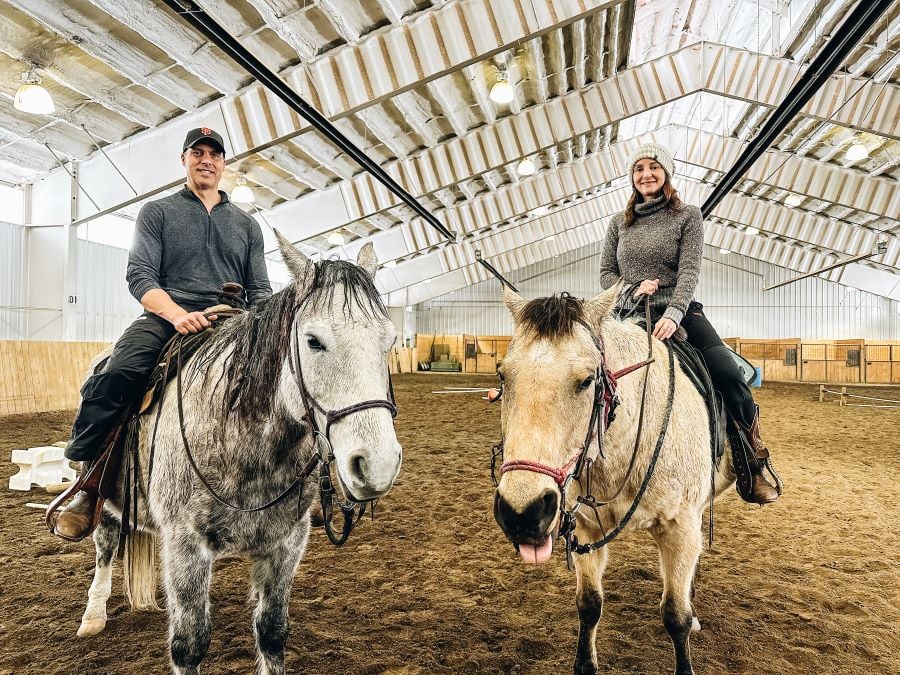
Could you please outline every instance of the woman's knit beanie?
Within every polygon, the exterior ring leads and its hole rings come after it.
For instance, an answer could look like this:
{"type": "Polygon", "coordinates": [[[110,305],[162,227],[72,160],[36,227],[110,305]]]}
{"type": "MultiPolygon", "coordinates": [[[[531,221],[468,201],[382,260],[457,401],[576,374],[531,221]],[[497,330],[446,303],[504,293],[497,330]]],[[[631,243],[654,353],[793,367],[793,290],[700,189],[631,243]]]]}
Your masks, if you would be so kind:
{"type": "Polygon", "coordinates": [[[653,143],[648,143],[641,146],[631,153],[627,161],[629,175],[633,173],[634,167],[639,160],[646,158],[654,159],[663,167],[670,179],[674,177],[674,163],[671,153],[664,146],[653,143]]]}

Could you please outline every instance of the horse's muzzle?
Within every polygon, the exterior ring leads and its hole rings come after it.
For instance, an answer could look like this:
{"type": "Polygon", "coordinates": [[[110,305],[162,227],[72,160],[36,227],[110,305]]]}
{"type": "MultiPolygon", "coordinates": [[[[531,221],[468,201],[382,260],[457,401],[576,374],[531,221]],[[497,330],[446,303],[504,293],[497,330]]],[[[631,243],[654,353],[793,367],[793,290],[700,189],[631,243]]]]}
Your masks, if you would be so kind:
{"type": "Polygon", "coordinates": [[[546,541],[559,510],[559,494],[556,490],[547,489],[540,496],[529,503],[521,510],[514,507],[505,499],[499,490],[495,491],[494,508],[494,516],[501,529],[514,544],[523,544],[536,545],[546,541]]]}

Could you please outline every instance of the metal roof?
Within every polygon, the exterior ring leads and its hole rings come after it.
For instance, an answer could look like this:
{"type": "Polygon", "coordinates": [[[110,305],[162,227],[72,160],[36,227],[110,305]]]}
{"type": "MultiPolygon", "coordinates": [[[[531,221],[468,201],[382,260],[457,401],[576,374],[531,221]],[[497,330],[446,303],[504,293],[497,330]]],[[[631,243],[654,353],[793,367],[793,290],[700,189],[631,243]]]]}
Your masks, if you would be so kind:
{"type": "MultiPolygon", "coordinates": [[[[56,157],[77,167],[79,180],[90,198],[77,201],[77,220],[85,222],[104,213],[134,214],[141,203],[173,189],[183,177],[174,147],[188,127],[209,126],[222,130],[229,146],[225,190],[244,173],[264,218],[312,253],[353,256],[363,242],[373,241],[380,260],[398,263],[379,272],[378,285],[396,303],[427,299],[481,279],[486,272],[473,264],[478,249],[502,272],[575,248],[602,236],[606,222],[628,197],[624,163],[630,147],[652,138],[673,148],[678,186],[689,202],[700,203],[856,3],[852,0],[359,0],[202,0],[202,7],[459,235],[450,245],[339,150],[158,0],[0,0],[0,61],[6,74],[0,93],[0,180],[14,184],[41,183],[59,172],[56,157]],[[24,114],[11,106],[19,76],[34,66],[58,107],[53,117],[24,114]],[[488,95],[500,69],[508,72],[515,96],[509,105],[496,105],[488,95]],[[516,168],[525,157],[537,165],[534,176],[520,176],[516,168]],[[340,231],[346,244],[334,248],[327,236],[340,231]],[[115,171],[122,170],[137,195],[115,171]]],[[[707,221],[707,242],[801,271],[866,251],[877,241],[888,241],[887,253],[828,276],[838,281],[846,272],[871,291],[899,299],[900,88],[897,79],[900,5],[881,20],[707,221]],[[870,158],[852,163],[844,155],[852,140],[866,145],[870,158]],[[792,192],[801,203],[788,208],[783,201],[792,192]]]]}

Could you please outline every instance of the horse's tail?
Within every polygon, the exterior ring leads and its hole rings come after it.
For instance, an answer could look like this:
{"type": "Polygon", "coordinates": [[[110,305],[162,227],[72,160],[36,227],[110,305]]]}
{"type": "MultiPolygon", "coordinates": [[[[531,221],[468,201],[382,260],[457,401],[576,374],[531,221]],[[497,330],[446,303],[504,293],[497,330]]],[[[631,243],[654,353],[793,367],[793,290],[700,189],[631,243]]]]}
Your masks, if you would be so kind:
{"type": "Polygon", "coordinates": [[[162,610],[156,601],[157,581],[157,566],[156,539],[154,535],[138,529],[130,531],[127,537],[123,564],[124,572],[124,592],[133,610],[162,610]]]}

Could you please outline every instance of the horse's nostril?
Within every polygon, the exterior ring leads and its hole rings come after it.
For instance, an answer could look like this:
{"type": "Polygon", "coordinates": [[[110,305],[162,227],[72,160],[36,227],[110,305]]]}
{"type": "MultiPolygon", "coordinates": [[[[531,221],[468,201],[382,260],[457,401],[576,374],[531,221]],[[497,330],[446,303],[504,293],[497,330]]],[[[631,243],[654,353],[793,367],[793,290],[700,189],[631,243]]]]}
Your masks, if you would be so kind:
{"type": "Polygon", "coordinates": [[[550,516],[552,518],[555,514],[557,509],[558,501],[557,493],[553,491],[546,491],[541,500],[543,505],[542,515],[545,517],[550,516]]]}
{"type": "Polygon", "coordinates": [[[365,482],[367,473],[367,462],[363,454],[357,453],[350,460],[350,469],[353,476],[361,482],[365,482]]]}

